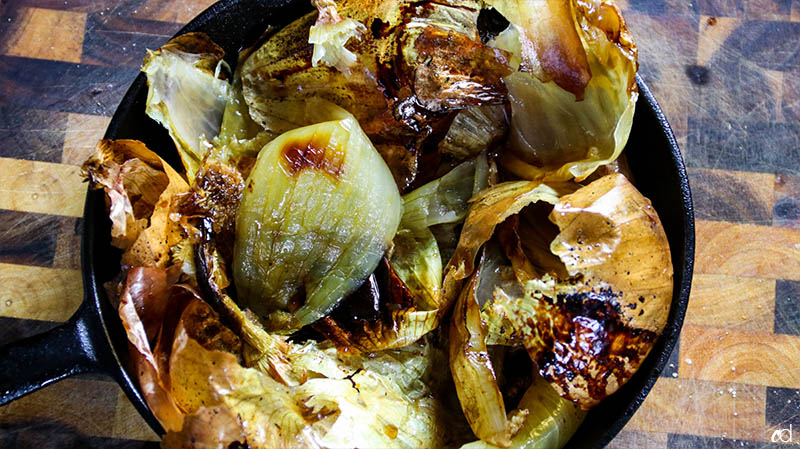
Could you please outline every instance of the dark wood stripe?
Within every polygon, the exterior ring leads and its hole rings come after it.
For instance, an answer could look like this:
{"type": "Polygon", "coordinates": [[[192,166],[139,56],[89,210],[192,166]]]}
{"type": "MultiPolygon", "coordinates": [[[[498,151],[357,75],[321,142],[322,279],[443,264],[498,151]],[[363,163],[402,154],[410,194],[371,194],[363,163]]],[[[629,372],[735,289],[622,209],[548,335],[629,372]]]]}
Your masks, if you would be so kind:
{"type": "Polygon", "coordinates": [[[717,17],[722,16],[752,19],[767,18],[788,20],[791,10],[791,0],[696,0],[697,9],[700,14],[717,17]]]}
{"type": "MultiPolygon", "coordinates": [[[[796,69],[800,63],[800,23],[789,22],[754,20],[747,20],[742,23],[739,28],[728,37],[723,44],[725,57],[719,59],[729,63],[731,57],[737,59],[736,66],[741,66],[743,62],[749,61],[764,69],[776,71],[784,71],[796,69]]],[[[787,0],[761,0],[757,2],[748,2],[751,8],[758,9],[757,3],[787,3],[783,8],[788,9],[789,5],[787,0]]],[[[729,90],[744,86],[743,80],[734,78],[737,73],[725,73],[732,81],[736,81],[736,85],[730,85],[729,90]]],[[[741,114],[742,110],[734,112],[741,114]]]]}
{"type": "Polygon", "coordinates": [[[51,162],[61,162],[61,156],[67,122],[67,114],[60,112],[44,111],[16,106],[0,106],[0,156],[3,157],[51,162]]]}
{"type": "Polygon", "coordinates": [[[759,441],[752,441],[722,438],[718,437],[703,437],[691,435],[670,434],[668,437],[667,449],[697,449],[702,448],[725,449],[786,449],[786,445],[767,443],[759,441]]]}
{"type": "Polygon", "coordinates": [[[667,10],[667,0],[630,0],[628,3],[628,7],[630,10],[649,14],[664,14],[667,10]]]}
{"type": "Polygon", "coordinates": [[[80,253],[81,249],[81,239],[83,232],[83,218],[60,217],[60,222],[55,251],[52,264],[53,268],[76,269],[81,269],[80,253]]]}
{"type": "MultiPolygon", "coordinates": [[[[783,76],[783,82],[782,95],[781,110],[784,120],[788,122],[795,122],[800,121],[800,69],[796,69],[785,72],[783,76]]],[[[797,9],[800,13],[800,4],[797,9]]]]}
{"type": "Polygon", "coordinates": [[[107,116],[112,115],[128,87],[138,73],[138,69],[130,67],[90,65],[7,56],[0,56],[0,104],[42,109],[51,111],[72,112],[107,116]]]}
{"type": "MultiPolygon", "coordinates": [[[[774,328],[774,333],[781,334],[796,335],[800,336],[800,281],[777,280],[776,283],[776,288],[774,328]]],[[[800,402],[796,405],[800,410],[800,402]]]]}
{"type": "MultiPolygon", "coordinates": [[[[5,210],[0,210],[0,262],[12,263],[26,265],[51,266],[53,261],[56,248],[57,236],[62,224],[63,217],[42,214],[5,210]]],[[[67,218],[66,221],[72,221],[74,226],[75,218],[67,218]]]]}
{"type": "Polygon", "coordinates": [[[662,449],[666,447],[667,433],[645,432],[632,431],[622,430],[606,447],[606,449],[662,449]]]}
{"type": "Polygon", "coordinates": [[[56,322],[35,320],[21,319],[5,317],[0,317],[0,345],[4,345],[14,341],[44,332],[55,327],[60,324],[56,322]]]}
{"type": "Polygon", "coordinates": [[[151,21],[131,18],[114,14],[110,15],[95,13],[87,15],[86,30],[84,37],[82,62],[101,65],[120,65],[139,69],[147,49],[157,49],[180,29],[181,25],[176,23],[151,21]]]}
{"type": "Polygon", "coordinates": [[[691,167],[708,168],[800,175],[800,123],[749,123],[716,119],[705,119],[701,120],[689,118],[688,137],[685,152],[686,164],[691,167]],[[775,151],[779,147],[783,151],[775,151]]]}
{"type": "Polygon", "coordinates": [[[143,442],[112,438],[114,418],[117,411],[120,389],[116,383],[107,379],[101,381],[77,378],[69,378],[55,383],[0,408],[0,433],[12,439],[12,444],[4,447],[35,448],[133,448],[146,447],[143,442]]]}
{"type": "Polygon", "coordinates": [[[2,2],[8,5],[7,7],[8,11],[13,11],[22,7],[30,7],[83,12],[97,11],[105,6],[105,3],[94,0],[9,0],[2,2]]]}
{"type": "MultiPolygon", "coordinates": [[[[628,9],[623,11],[626,19],[629,11],[634,11],[644,13],[651,16],[655,16],[669,14],[677,14],[685,16],[695,15],[698,11],[695,2],[689,2],[678,0],[628,0],[628,9]]],[[[635,34],[635,38],[639,39],[639,34],[635,34]]],[[[621,5],[622,1],[617,3],[621,5]]]]}
{"type": "Polygon", "coordinates": [[[44,420],[25,420],[16,422],[0,422],[0,448],[26,448],[49,449],[158,449],[159,443],[109,438],[89,437],[56,421],[44,420]]]}
{"type": "Polygon", "coordinates": [[[792,73],[800,63],[800,23],[755,21],[738,22],[721,43],[712,31],[707,31],[708,36],[701,38],[699,46],[704,49],[704,66],[691,67],[692,80],[697,85],[689,97],[690,116],[688,154],[689,163],[695,158],[696,166],[756,171],[770,171],[783,172],[784,167],[798,167],[797,150],[798,137],[797,122],[788,119],[782,112],[784,104],[784,89],[781,75],[774,72],[792,73]],[[754,155],[767,152],[773,160],[766,165],[754,155]],[[789,153],[790,158],[781,158],[783,152],[789,153]]]}
{"type": "Polygon", "coordinates": [[[762,179],[757,179],[752,182],[747,182],[747,173],[737,172],[700,170],[692,169],[689,173],[692,190],[692,195],[697,219],[762,224],[771,224],[773,212],[772,207],[773,193],[771,188],[764,189],[762,179]]]}
{"type": "Polygon", "coordinates": [[[800,420],[798,420],[798,410],[800,410],[800,390],[783,388],[768,387],[766,399],[766,421],[768,426],[774,426],[780,428],[792,424],[794,429],[796,429],[797,440],[800,441],[800,420]]]}

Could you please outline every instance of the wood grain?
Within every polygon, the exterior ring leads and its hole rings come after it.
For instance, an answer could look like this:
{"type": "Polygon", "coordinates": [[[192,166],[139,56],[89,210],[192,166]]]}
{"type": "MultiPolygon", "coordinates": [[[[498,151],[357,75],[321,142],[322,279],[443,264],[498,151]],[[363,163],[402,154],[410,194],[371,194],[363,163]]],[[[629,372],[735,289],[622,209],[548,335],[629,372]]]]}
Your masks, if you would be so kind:
{"type": "Polygon", "coordinates": [[[722,275],[704,275],[698,274],[693,279],[691,296],[685,319],[685,325],[694,325],[743,330],[762,331],[772,332],[774,319],[775,297],[775,281],[757,278],[744,278],[722,275]]]}
{"type": "Polygon", "coordinates": [[[137,8],[132,11],[132,16],[138,18],[143,18],[166,22],[172,22],[185,23],[216,2],[213,0],[179,0],[175,1],[165,0],[144,0],[137,8]]]}
{"type": "Polygon", "coordinates": [[[61,149],[64,141],[64,131],[67,121],[67,114],[61,112],[10,106],[0,106],[0,138],[3,143],[0,147],[0,157],[35,160],[47,162],[60,162],[61,149]]]}
{"type": "Polygon", "coordinates": [[[780,280],[776,282],[775,308],[774,327],[774,332],[782,334],[800,336],[800,281],[780,280]]]}
{"type": "Polygon", "coordinates": [[[800,389],[800,337],[794,336],[773,334],[766,332],[751,332],[710,328],[686,325],[681,334],[681,346],[679,376],[704,380],[716,380],[734,383],[771,386],[800,389]]]}
{"type": "Polygon", "coordinates": [[[111,381],[91,380],[79,378],[65,380],[16,401],[0,409],[0,418],[3,422],[32,427],[41,422],[51,420],[56,421],[71,432],[90,436],[113,437],[113,428],[109,425],[115,415],[119,386],[111,381]],[[42,403],[50,403],[50,408],[42,408],[42,403]]]}
{"type": "Polygon", "coordinates": [[[53,230],[58,227],[61,217],[43,214],[38,214],[7,210],[0,210],[0,262],[38,266],[48,266],[52,264],[57,244],[53,230]]]}
{"type": "Polygon", "coordinates": [[[774,203],[774,224],[778,226],[800,228],[800,176],[781,175],[775,177],[775,186],[774,190],[775,194],[774,203]]]}
{"type": "Polygon", "coordinates": [[[704,220],[750,223],[754,224],[771,225],[775,198],[775,174],[707,169],[690,169],[692,184],[693,201],[697,210],[696,218],[704,220]],[[730,200],[736,198],[735,202],[730,200]]]}
{"type": "Polygon", "coordinates": [[[722,274],[734,276],[753,277],[772,279],[800,279],[800,229],[780,228],[776,227],[698,220],[696,224],[696,233],[697,241],[702,243],[697,247],[695,270],[697,274],[722,274]]]}
{"type": "Polygon", "coordinates": [[[671,126],[680,144],[684,144],[688,131],[688,119],[690,111],[690,102],[693,86],[685,71],[685,67],[694,63],[698,31],[696,19],[684,16],[660,15],[631,12],[624,15],[628,21],[640,52],[641,76],[652,86],[653,92],[659,99],[660,105],[669,116],[671,126]],[[671,58],[659,57],[666,54],[675,55],[671,58]],[[676,35],[680,35],[682,39],[671,39],[676,35]],[[661,90],[669,90],[669,93],[661,90]]]}
{"type": "Polygon", "coordinates": [[[702,14],[706,14],[712,16],[721,16],[740,17],[750,19],[783,20],[788,19],[790,12],[790,7],[789,2],[777,0],[757,0],[745,2],[736,0],[698,0],[698,8],[702,14]]]}
{"type": "Polygon", "coordinates": [[[3,47],[3,53],[7,55],[71,62],[80,62],[81,58],[86,14],[78,12],[65,11],[37,8],[21,8],[13,25],[14,29],[3,47]],[[62,31],[57,33],[52,30],[62,31]]]}
{"type": "Polygon", "coordinates": [[[66,217],[58,217],[60,221],[58,233],[56,237],[56,243],[52,261],[53,268],[61,268],[77,270],[81,268],[80,254],[81,248],[81,240],[83,229],[83,220],[66,217]]]}
{"type": "Polygon", "coordinates": [[[766,388],[761,386],[737,385],[727,383],[680,378],[659,378],[654,388],[648,396],[640,409],[627,426],[625,430],[651,432],[665,432],[675,434],[686,434],[755,440],[762,441],[766,439],[765,412],[766,388]]]}
{"type": "Polygon", "coordinates": [[[78,167],[44,162],[19,160],[6,158],[0,158],[0,208],[20,211],[77,217],[82,216],[86,186],[80,176],[78,167]]]}
{"type": "Polygon", "coordinates": [[[108,117],[92,115],[69,113],[67,116],[67,122],[62,150],[61,163],[80,166],[92,153],[98,140],[102,138],[110,121],[108,117]]]}
{"type": "Polygon", "coordinates": [[[147,441],[159,441],[160,439],[156,433],[146,424],[144,420],[128,399],[124,392],[120,390],[117,394],[116,405],[113,422],[112,436],[116,438],[129,439],[147,441]]]}
{"type": "Polygon", "coordinates": [[[80,271],[8,264],[0,263],[0,283],[3,287],[0,291],[0,316],[51,321],[65,321],[75,312],[82,299],[82,280],[80,271]]]}
{"type": "Polygon", "coordinates": [[[737,19],[729,17],[719,17],[719,15],[702,15],[699,19],[699,41],[697,49],[697,56],[696,61],[699,66],[706,66],[710,63],[715,52],[722,48],[724,43],[729,36],[735,32],[741,21],[737,19]]]}
{"type": "Polygon", "coordinates": [[[607,449],[637,449],[645,447],[652,449],[667,449],[668,437],[668,433],[658,432],[640,432],[623,430],[607,447],[607,449]]]}

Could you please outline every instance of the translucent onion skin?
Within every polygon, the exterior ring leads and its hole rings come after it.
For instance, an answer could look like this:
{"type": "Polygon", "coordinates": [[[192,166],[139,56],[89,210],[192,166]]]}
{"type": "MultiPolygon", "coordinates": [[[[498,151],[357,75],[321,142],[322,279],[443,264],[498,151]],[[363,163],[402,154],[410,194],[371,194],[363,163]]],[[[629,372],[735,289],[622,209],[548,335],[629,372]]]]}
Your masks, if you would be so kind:
{"type": "Polygon", "coordinates": [[[450,367],[461,407],[474,433],[482,440],[503,447],[510,447],[510,432],[503,399],[486,345],[486,326],[481,322],[480,310],[476,298],[480,275],[480,266],[469,283],[462,291],[454,307],[449,329],[450,345],[450,367]]]}
{"type": "Polygon", "coordinates": [[[340,120],[324,122],[290,131],[278,137],[263,148],[247,181],[240,209],[237,214],[236,241],[234,248],[233,273],[241,303],[269,322],[271,330],[288,332],[315,321],[330,312],[343,297],[355,290],[376,267],[396,232],[402,212],[402,200],[388,168],[352,116],[340,120]]]}
{"type": "Polygon", "coordinates": [[[635,76],[638,67],[637,51],[618,6],[607,0],[568,0],[563,2],[510,0],[497,0],[493,5],[513,24],[492,43],[518,57],[519,70],[504,78],[511,109],[509,149],[500,160],[501,165],[514,174],[525,179],[550,181],[583,180],[599,167],[614,161],[618,157],[626,144],[632,123],[638,93],[635,76]]]}
{"type": "Polygon", "coordinates": [[[142,71],[146,73],[148,82],[146,113],[168,130],[178,150],[189,181],[193,180],[208,149],[207,145],[219,132],[225,109],[231,95],[231,86],[227,81],[216,76],[224,72],[223,50],[204,33],[187,33],[171,40],[157,51],[149,51],[144,60],[142,71]]]}
{"type": "Polygon", "coordinates": [[[403,196],[404,204],[404,211],[401,223],[403,228],[415,230],[425,229],[438,224],[459,222],[464,219],[469,209],[469,200],[473,194],[485,187],[485,172],[482,179],[476,179],[476,176],[481,177],[481,171],[477,172],[480,159],[486,164],[485,154],[460,164],[443,176],[428,183],[403,196]],[[481,184],[477,189],[476,184],[481,184]]]}
{"type": "Polygon", "coordinates": [[[501,142],[508,132],[508,126],[503,105],[484,105],[482,106],[470,106],[458,112],[455,117],[453,122],[444,138],[439,144],[438,148],[441,153],[451,155],[457,160],[463,160],[475,156],[501,142]]]}
{"type": "MultiPolygon", "coordinates": [[[[512,439],[510,449],[561,449],[569,440],[585,417],[586,413],[570,401],[560,397],[556,391],[540,376],[536,376],[532,384],[525,393],[518,406],[518,410],[523,410],[527,412],[522,425],[518,432],[512,439]]],[[[476,441],[460,447],[463,449],[489,449],[498,447],[483,441],[476,441]]]]}

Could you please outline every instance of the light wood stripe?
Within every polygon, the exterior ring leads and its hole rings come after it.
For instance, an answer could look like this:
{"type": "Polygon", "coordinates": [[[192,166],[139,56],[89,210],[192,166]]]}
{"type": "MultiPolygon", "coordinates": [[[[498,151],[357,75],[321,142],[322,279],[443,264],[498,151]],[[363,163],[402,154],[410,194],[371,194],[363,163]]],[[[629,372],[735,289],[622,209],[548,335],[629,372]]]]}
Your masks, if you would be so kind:
{"type": "Polygon", "coordinates": [[[701,15],[698,22],[699,32],[697,54],[697,64],[701,66],[707,66],[716,52],[719,51],[725,41],[736,29],[741,24],[741,20],[733,18],[721,17],[715,17],[713,21],[709,23],[710,17],[701,15]]]}
{"type": "Polygon", "coordinates": [[[774,324],[775,294],[775,280],[752,278],[743,278],[721,275],[694,275],[691,293],[685,320],[685,325],[695,325],[744,330],[763,331],[772,332],[774,324]]]}
{"type": "Polygon", "coordinates": [[[800,337],[762,332],[749,332],[693,326],[684,326],[681,336],[679,375],[683,377],[705,380],[714,380],[747,384],[800,389],[800,337]]]}
{"type": "Polygon", "coordinates": [[[677,378],[659,378],[654,388],[647,397],[642,406],[626,427],[627,431],[659,432],[663,433],[686,434],[764,441],[766,436],[765,404],[766,400],[766,388],[761,386],[742,385],[677,378]]]}
{"type": "Polygon", "coordinates": [[[80,175],[80,168],[75,166],[45,162],[0,158],[0,208],[20,211],[77,217],[82,216],[87,186],[83,181],[80,175]]]}
{"type": "Polygon", "coordinates": [[[102,138],[110,121],[110,117],[71,113],[67,115],[67,123],[62,154],[62,163],[80,166],[88,157],[92,154],[98,140],[102,138]]]}
{"type": "MultiPolygon", "coordinates": [[[[23,8],[19,9],[16,21],[2,24],[9,27],[11,31],[5,44],[5,55],[71,62],[77,63],[81,61],[84,34],[87,17],[86,13],[38,8],[23,8]]],[[[66,84],[64,90],[71,89],[66,84]]]]}
{"type": "Polygon", "coordinates": [[[697,220],[696,225],[696,253],[695,274],[721,274],[733,276],[778,279],[800,280],[800,229],[697,220]]]}
{"type": "Polygon", "coordinates": [[[0,283],[3,287],[0,291],[0,316],[18,318],[54,321],[66,321],[77,309],[83,297],[81,272],[77,270],[60,269],[28,266],[0,263],[0,283]]]}

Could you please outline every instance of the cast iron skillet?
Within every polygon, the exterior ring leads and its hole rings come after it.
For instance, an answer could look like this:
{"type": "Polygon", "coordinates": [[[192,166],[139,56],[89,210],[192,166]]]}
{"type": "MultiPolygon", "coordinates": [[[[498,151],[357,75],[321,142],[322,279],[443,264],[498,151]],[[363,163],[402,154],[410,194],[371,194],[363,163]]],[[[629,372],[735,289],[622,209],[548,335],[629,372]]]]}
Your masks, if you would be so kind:
{"type": "MultiPolygon", "coordinates": [[[[116,311],[107,298],[102,284],[118,274],[120,253],[110,245],[110,223],[105,208],[104,193],[100,190],[89,190],[85,205],[81,260],[83,269],[84,299],[77,312],[68,322],[45,333],[15,342],[0,349],[0,405],[74,374],[93,372],[105,373],[115,379],[150,426],[161,435],[163,431],[140,393],[130,361],[126,337],[116,311]]],[[[622,388],[591,411],[567,447],[571,449],[602,448],[620,431],[640,405],[660,374],[678,338],[689,297],[694,253],[694,218],[689,186],[681,155],[666,119],[646,85],[638,78],[640,93],[631,135],[625,151],[639,188],[652,202],[662,221],[670,244],[674,269],[674,294],[667,326],[647,359],[633,378],[622,388]]],[[[307,2],[298,0],[223,0],[202,13],[179,32],[203,31],[225,49],[227,62],[234,67],[238,50],[255,42],[268,25],[285,25],[311,9],[307,2]]],[[[181,166],[174,146],[165,130],[146,116],[144,110],[147,91],[145,75],[140,74],[122,100],[104,137],[112,139],[129,138],[141,140],[175,167],[181,166]]]]}

